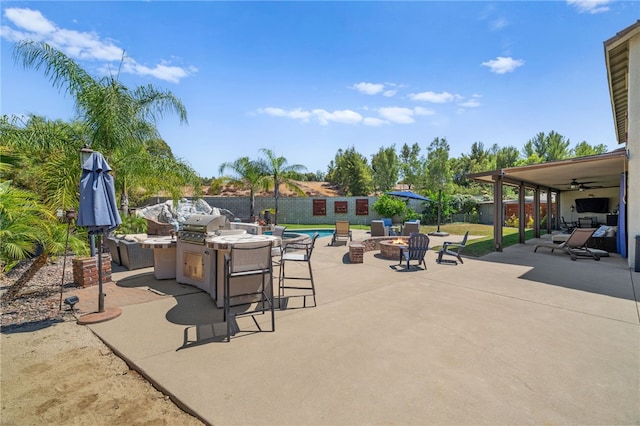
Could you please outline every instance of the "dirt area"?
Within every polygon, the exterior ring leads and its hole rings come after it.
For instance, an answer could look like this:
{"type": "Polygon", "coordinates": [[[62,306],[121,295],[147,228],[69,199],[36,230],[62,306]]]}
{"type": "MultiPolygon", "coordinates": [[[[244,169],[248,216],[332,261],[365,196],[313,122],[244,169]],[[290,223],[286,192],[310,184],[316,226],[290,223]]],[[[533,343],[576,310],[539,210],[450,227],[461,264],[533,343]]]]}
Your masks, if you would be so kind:
{"type": "MultiPolygon", "coordinates": [[[[77,324],[74,315],[64,309],[59,312],[59,291],[62,274],[61,261],[47,265],[32,279],[15,300],[2,304],[2,329],[0,344],[0,398],[1,402],[0,423],[4,425],[34,425],[39,424],[66,425],[203,425],[199,420],[183,411],[111,351],[88,327],[77,324]]],[[[0,281],[3,291],[9,287],[19,271],[8,276],[3,274],[0,281]]],[[[66,268],[65,279],[70,269],[66,268]]]]}
{"type": "MultiPolygon", "coordinates": [[[[326,182],[302,181],[295,181],[297,186],[305,192],[306,196],[323,197],[331,197],[344,196],[345,194],[336,187],[326,182]]],[[[220,192],[216,193],[212,192],[209,186],[203,187],[203,194],[211,196],[249,196],[249,191],[244,189],[240,189],[230,185],[225,185],[220,192]]],[[[284,197],[297,196],[294,192],[282,185],[280,189],[280,195],[284,197]]],[[[273,191],[268,192],[260,191],[255,194],[257,196],[273,196],[273,191]]],[[[184,196],[193,196],[193,191],[191,190],[186,190],[184,196]]]]}

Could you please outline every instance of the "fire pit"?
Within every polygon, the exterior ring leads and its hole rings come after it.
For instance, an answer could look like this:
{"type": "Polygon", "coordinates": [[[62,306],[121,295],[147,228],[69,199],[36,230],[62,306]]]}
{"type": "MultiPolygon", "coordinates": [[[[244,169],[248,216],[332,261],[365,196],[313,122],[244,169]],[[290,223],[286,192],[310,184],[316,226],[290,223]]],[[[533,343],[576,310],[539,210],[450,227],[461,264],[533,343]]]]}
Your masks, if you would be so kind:
{"type": "Polygon", "coordinates": [[[399,236],[392,240],[386,240],[380,241],[380,255],[385,258],[395,260],[399,259],[400,255],[400,251],[401,247],[406,247],[408,244],[408,237],[399,236]]]}

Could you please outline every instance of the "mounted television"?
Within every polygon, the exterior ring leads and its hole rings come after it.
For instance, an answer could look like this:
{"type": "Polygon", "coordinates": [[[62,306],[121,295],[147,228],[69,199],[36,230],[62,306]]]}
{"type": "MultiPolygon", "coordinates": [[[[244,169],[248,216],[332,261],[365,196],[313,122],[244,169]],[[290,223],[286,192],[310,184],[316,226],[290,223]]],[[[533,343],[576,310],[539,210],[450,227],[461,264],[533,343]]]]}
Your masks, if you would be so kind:
{"type": "Polygon", "coordinates": [[[583,198],[581,199],[575,199],[576,212],[581,213],[588,212],[595,213],[609,213],[609,198],[583,198]]]}

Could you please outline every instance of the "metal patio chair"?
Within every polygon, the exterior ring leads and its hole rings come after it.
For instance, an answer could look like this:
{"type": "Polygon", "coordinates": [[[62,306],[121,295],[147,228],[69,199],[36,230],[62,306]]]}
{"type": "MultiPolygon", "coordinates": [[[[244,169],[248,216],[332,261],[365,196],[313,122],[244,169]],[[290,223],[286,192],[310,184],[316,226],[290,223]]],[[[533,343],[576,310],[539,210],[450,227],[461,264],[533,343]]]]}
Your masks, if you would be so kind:
{"type": "Polygon", "coordinates": [[[243,316],[251,316],[259,331],[263,331],[254,315],[270,312],[271,316],[271,331],[275,331],[274,294],[273,290],[272,242],[267,242],[234,244],[229,252],[224,257],[225,264],[224,299],[224,319],[227,325],[227,342],[231,340],[231,335],[242,331],[236,321],[236,317],[243,316]],[[232,314],[231,308],[239,306],[254,306],[255,307],[232,314]],[[256,283],[259,277],[260,283],[256,283]]]}
{"type": "Polygon", "coordinates": [[[319,234],[316,232],[309,243],[291,243],[286,245],[283,250],[280,262],[279,283],[279,300],[281,309],[285,309],[288,304],[288,298],[293,297],[303,297],[303,307],[306,307],[306,299],[309,295],[313,297],[313,307],[317,306],[316,299],[316,293],[311,263],[311,258],[314,247],[319,234]],[[285,273],[286,265],[292,263],[306,263],[308,267],[308,277],[298,275],[294,276],[290,275],[288,277],[285,273]],[[306,280],[310,281],[310,286],[301,286],[287,285],[285,280],[306,280]],[[293,290],[287,295],[284,293],[288,290],[293,290]]]}

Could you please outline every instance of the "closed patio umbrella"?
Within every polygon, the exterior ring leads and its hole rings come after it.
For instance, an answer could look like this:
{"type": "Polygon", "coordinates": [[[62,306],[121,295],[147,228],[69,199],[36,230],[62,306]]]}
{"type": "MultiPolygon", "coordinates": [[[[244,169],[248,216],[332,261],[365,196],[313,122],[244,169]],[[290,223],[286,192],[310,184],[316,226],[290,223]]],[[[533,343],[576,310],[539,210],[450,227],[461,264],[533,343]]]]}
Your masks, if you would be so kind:
{"type": "Polygon", "coordinates": [[[93,151],[82,165],[82,173],[80,183],[80,199],[77,225],[88,228],[88,234],[98,236],[98,268],[99,302],[98,313],[104,313],[104,295],[102,289],[102,251],[103,241],[101,235],[112,230],[122,223],[117,206],[115,194],[114,178],[108,173],[112,170],[100,152],[93,151]]]}

